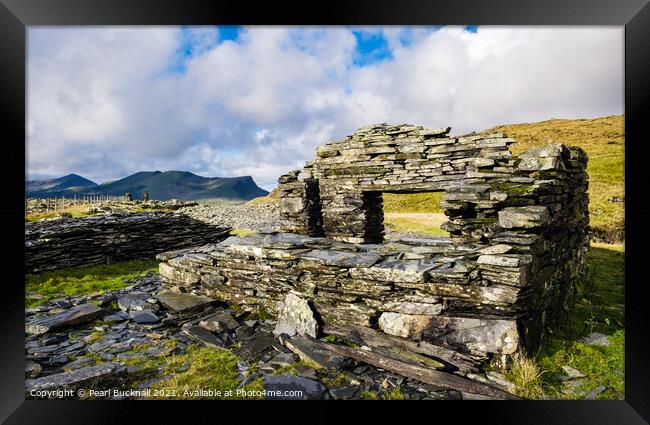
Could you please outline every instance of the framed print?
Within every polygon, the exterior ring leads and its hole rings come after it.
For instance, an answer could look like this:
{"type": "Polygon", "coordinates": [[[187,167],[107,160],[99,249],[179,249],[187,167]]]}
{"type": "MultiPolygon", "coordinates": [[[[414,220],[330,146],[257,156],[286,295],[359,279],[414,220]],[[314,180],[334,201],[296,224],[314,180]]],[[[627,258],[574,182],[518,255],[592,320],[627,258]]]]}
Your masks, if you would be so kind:
{"type": "MultiPolygon", "coordinates": [[[[7,117],[4,218],[6,251],[3,304],[2,419],[10,423],[108,423],[167,415],[182,401],[324,401],[411,401],[407,408],[441,409],[457,418],[477,417],[489,423],[648,423],[648,317],[643,294],[646,215],[643,175],[647,119],[650,10],[645,1],[604,2],[330,2],[316,6],[290,2],[254,6],[230,1],[152,2],[2,1],[2,109],[7,117]]],[[[213,413],[222,405],[193,403],[191,408],[213,413]]],[[[375,403],[356,407],[359,413],[373,412],[375,403]]]]}

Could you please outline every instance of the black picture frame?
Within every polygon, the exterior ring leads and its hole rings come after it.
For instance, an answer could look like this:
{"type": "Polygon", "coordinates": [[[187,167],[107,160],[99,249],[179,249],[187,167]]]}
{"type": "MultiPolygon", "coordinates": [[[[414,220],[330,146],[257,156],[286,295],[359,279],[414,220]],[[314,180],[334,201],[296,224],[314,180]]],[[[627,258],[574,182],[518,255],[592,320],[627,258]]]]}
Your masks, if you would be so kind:
{"type": "MultiPolygon", "coordinates": [[[[22,232],[24,228],[24,179],[19,167],[25,163],[26,124],[26,26],[42,25],[189,25],[193,24],[338,25],[358,24],[407,25],[437,24],[461,25],[625,25],[625,114],[626,246],[626,376],[625,401],[517,401],[479,402],[461,406],[456,403],[421,404],[390,408],[396,413],[406,415],[421,409],[412,420],[451,417],[455,423],[474,416],[484,423],[515,424],[636,424],[647,423],[650,417],[650,333],[647,328],[650,319],[643,290],[648,284],[648,269],[644,267],[644,241],[650,240],[647,222],[650,210],[644,203],[644,157],[650,111],[650,46],[650,7],[647,0],[553,0],[541,1],[493,0],[461,0],[442,2],[369,0],[331,1],[315,4],[308,2],[260,2],[191,0],[179,1],[155,0],[0,0],[0,86],[0,110],[5,119],[3,151],[7,165],[1,166],[4,200],[0,204],[4,235],[3,275],[0,316],[1,356],[0,420],[10,423],[127,423],[144,420],[153,421],[155,416],[170,419],[169,413],[187,408],[178,409],[180,401],[164,402],[139,402],[24,400],[24,304],[22,232]]],[[[292,421],[287,409],[245,409],[236,406],[224,410],[244,412],[246,421],[255,413],[292,421]]],[[[213,404],[193,402],[191,409],[212,418],[223,413],[213,404]]],[[[352,406],[356,412],[364,415],[380,409],[375,405],[352,406]]]]}

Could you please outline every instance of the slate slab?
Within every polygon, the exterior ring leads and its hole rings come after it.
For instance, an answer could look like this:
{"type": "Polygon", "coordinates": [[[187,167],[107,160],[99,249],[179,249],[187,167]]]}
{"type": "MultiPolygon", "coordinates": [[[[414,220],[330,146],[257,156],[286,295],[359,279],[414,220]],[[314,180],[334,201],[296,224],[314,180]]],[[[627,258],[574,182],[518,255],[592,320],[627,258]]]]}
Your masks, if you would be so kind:
{"type": "Polygon", "coordinates": [[[87,304],[82,304],[62,312],[53,316],[31,322],[25,324],[25,331],[30,334],[34,334],[38,335],[43,334],[64,326],[71,326],[92,320],[102,314],[104,310],[100,307],[94,304],[89,303],[87,304]]]}

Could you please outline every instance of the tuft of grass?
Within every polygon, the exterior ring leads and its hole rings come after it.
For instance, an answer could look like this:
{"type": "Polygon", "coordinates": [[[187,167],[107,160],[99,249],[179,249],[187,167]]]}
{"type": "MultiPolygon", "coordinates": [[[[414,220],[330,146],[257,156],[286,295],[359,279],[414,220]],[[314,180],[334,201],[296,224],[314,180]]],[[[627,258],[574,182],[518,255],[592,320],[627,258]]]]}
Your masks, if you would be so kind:
{"type": "Polygon", "coordinates": [[[385,400],[404,400],[404,395],[401,390],[401,388],[396,386],[389,390],[385,391],[382,395],[382,399],[385,400]]]}
{"type": "Polygon", "coordinates": [[[340,372],[335,375],[330,377],[324,377],[321,379],[324,385],[330,388],[340,387],[346,383],[348,379],[346,374],[342,372],[340,372]]]}
{"type": "MultiPolygon", "coordinates": [[[[236,379],[239,374],[237,370],[237,357],[228,350],[217,350],[207,347],[190,346],[184,354],[169,357],[163,371],[172,374],[170,378],[157,382],[151,386],[152,393],[155,391],[162,392],[164,398],[183,399],[220,399],[243,398],[236,395],[236,390],[240,382],[236,379]],[[199,389],[220,391],[221,395],[203,397],[194,395],[190,393],[199,389]],[[180,373],[174,373],[177,369],[186,363],[190,365],[187,371],[180,373]],[[227,395],[227,391],[232,391],[232,396],[227,395]]],[[[263,389],[261,380],[257,380],[244,387],[244,390],[259,392],[263,389]]]]}
{"type": "Polygon", "coordinates": [[[360,393],[360,397],[365,400],[378,400],[380,399],[379,394],[375,391],[367,390],[365,390],[360,393]]]}
{"type": "Polygon", "coordinates": [[[157,272],[158,264],[157,260],[134,260],[110,264],[68,268],[44,272],[39,274],[26,274],[25,279],[25,292],[34,292],[42,295],[43,299],[36,299],[26,298],[25,302],[26,308],[42,304],[52,299],[63,297],[96,294],[112,290],[117,290],[132,284],[122,280],[132,280],[150,271],[157,272]]]}
{"type": "Polygon", "coordinates": [[[527,399],[537,399],[544,398],[545,394],[543,386],[542,377],[543,373],[534,359],[527,357],[524,353],[518,352],[513,357],[512,365],[506,377],[517,387],[516,394],[527,399]]]}

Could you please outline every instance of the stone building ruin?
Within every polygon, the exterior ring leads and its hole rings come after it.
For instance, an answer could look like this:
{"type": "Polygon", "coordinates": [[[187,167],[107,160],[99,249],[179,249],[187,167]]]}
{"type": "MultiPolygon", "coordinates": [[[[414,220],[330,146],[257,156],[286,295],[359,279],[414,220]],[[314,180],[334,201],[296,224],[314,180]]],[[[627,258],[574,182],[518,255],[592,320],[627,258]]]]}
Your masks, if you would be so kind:
{"type": "Polygon", "coordinates": [[[318,147],[316,158],[303,168],[281,176],[279,180],[282,233],[261,233],[229,238],[220,243],[161,255],[160,271],[166,285],[274,314],[289,291],[307,300],[323,324],[374,328],[395,336],[436,344],[482,359],[503,357],[521,348],[536,348],[546,326],[567,310],[576,280],[584,271],[588,240],[588,195],[587,156],[582,149],[556,144],[515,155],[507,147],[515,141],[502,134],[448,136],[450,129],[426,129],[420,126],[379,124],[361,128],[348,137],[318,147]],[[448,219],[444,226],[450,237],[384,239],[382,193],[444,192],[442,207],[448,219]]]}

